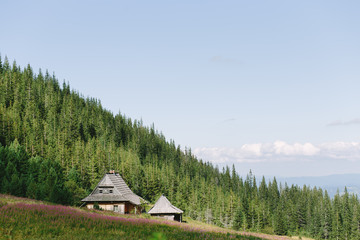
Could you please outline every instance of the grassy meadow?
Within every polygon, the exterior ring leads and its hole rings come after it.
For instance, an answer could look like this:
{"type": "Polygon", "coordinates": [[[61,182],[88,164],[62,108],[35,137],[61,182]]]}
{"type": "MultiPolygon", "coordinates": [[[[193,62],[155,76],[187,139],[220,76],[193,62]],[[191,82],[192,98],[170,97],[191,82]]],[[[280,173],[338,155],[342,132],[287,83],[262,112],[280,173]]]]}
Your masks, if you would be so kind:
{"type": "Polygon", "coordinates": [[[174,239],[239,239],[248,240],[271,239],[290,239],[286,237],[273,236],[253,233],[243,233],[193,222],[185,223],[180,223],[152,218],[147,215],[122,215],[110,212],[81,209],[59,205],[54,205],[47,203],[24,198],[20,198],[7,195],[0,195],[0,238],[3,239],[147,239],[151,240],[174,239]]]}

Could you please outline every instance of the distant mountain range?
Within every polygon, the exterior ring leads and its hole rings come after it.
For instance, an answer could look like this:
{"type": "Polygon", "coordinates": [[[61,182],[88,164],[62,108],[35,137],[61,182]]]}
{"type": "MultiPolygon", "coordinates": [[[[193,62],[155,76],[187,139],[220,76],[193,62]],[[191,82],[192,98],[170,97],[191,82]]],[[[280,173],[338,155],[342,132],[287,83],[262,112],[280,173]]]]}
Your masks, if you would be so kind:
{"type": "Polygon", "coordinates": [[[332,197],[339,191],[340,195],[343,193],[346,186],[349,193],[360,194],[360,174],[338,174],[336,175],[323,176],[311,177],[277,177],[277,182],[284,184],[285,182],[290,186],[293,184],[300,186],[306,185],[309,186],[314,187],[316,186],[328,191],[329,196],[332,197]]]}

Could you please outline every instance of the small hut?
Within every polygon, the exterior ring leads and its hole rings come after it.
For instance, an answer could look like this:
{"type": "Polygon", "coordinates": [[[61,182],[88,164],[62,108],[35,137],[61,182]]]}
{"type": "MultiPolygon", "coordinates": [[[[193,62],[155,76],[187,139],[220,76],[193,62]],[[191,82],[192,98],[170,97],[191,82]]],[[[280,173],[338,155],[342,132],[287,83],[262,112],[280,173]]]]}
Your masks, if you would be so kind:
{"type": "Polygon", "coordinates": [[[147,212],[151,215],[154,216],[162,217],[165,218],[169,220],[173,220],[177,221],[182,222],[182,215],[183,211],[176,207],[172,205],[168,199],[163,195],[156,201],[155,205],[147,212]]]}
{"type": "Polygon", "coordinates": [[[130,213],[132,212],[137,213],[141,213],[141,203],[145,201],[140,197],[131,191],[131,190],[120,175],[113,170],[112,170],[104,176],[95,188],[91,194],[82,200],[82,202],[86,203],[87,208],[90,209],[94,208],[94,204],[98,204],[99,207],[105,210],[113,211],[121,213],[130,213]]]}

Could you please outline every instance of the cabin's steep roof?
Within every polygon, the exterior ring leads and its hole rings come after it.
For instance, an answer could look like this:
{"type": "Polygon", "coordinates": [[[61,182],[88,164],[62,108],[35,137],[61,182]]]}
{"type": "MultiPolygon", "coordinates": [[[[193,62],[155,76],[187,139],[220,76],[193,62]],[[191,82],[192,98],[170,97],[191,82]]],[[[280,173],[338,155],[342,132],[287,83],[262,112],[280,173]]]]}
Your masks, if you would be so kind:
{"type": "Polygon", "coordinates": [[[117,173],[107,173],[101,180],[90,195],[81,200],[84,202],[105,202],[103,201],[110,202],[125,202],[127,201],[139,206],[143,200],[143,199],[131,191],[131,190],[127,185],[121,176],[117,173]],[[101,190],[105,188],[106,190],[101,190]]]}
{"type": "Polygon", "coordinates": [[[184,212],[180,209],[172,205],[168,199],[163,195],[156,201],[156,202],[154,206],[147,212],[150,214],[179,214],[184,212]]]}

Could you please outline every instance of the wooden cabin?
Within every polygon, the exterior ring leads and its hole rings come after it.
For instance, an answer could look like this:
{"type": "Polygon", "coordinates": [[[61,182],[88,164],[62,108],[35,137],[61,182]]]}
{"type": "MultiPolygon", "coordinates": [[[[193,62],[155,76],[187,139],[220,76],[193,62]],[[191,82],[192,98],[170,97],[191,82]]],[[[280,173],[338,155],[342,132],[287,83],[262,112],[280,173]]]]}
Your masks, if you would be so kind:
{"type": "Polygon", "coordinates": [[[80,201],[85,202],[87,209],[93,209],[96,202],[101,209],[111,211],[117,212],[125,214],[130,213],[141,213],[141,203],[145,201],[140,197],[132,192],[131,190],[120,175],[114,171],[110,171],[110,172],[105,174],[105,175],[98,184],[95,188],[90,195],[80,201]]]}
{"type": "Polygon", "coordinates": [[[165,218],[169,220],[173,220],[177,221],[182,222],[182,215],[183,211],[176,207],[172,205],[170,201],[163,195],[156,201],[155,205],[147,212],[151,215],[154,216],[162,217],[165,218]]]}

